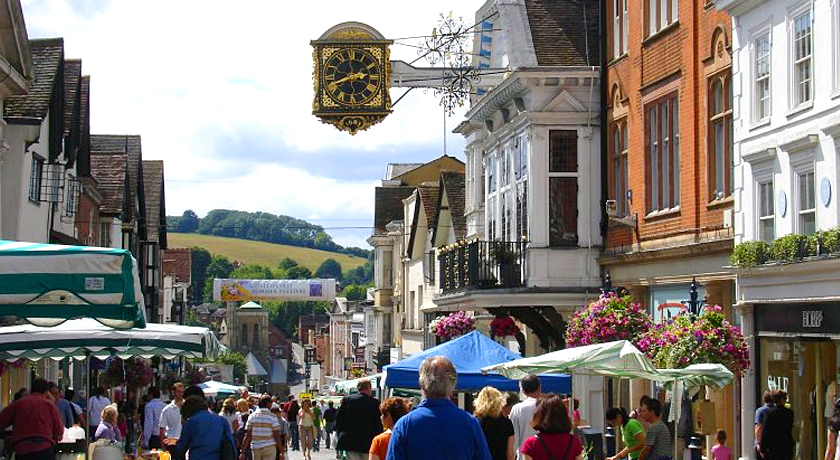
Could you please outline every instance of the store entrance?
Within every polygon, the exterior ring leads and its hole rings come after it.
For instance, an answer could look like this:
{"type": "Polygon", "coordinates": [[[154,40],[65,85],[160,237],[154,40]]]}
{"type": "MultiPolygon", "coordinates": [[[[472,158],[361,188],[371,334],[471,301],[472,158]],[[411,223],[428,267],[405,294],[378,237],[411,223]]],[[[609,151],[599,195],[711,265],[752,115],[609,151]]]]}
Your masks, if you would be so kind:
{"type": "Polygon", "coordinates": [[[793,438],[796,444],[794,460],[823,460],[826,443],[827,421],[833,414],[833,402],[839,394],[837,380],[837,375],[840,370],[838,363],[838,342],[826,339],[767,337],[761,336],[759,358],[761,362],[759,387],[760,395],[769,390],[782,390],[787,392],[789,408],[794,412],[793,438]]]}

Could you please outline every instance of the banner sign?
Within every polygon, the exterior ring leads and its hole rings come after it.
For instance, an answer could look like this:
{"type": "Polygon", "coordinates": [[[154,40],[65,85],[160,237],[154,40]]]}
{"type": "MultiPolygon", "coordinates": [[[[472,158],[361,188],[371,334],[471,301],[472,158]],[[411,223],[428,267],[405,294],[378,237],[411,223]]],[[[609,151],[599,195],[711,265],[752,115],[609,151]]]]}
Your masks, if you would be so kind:
{"type": "Polygon", "coordinates": [[[245,302],[253,300],[294,301],[331,301],[335,300],[336,284],[335,279],[295,280],[258,280],[236,279],[221,279],[215,278],[213,285],[213,301],[232,301],[245,302]]]}

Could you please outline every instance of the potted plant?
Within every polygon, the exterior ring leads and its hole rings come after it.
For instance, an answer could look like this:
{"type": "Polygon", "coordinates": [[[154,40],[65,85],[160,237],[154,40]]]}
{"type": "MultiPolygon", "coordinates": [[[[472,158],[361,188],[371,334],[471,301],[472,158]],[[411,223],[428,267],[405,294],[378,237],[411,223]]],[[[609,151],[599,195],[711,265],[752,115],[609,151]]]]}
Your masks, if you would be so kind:
{"type": "Polygon", "coordinates": [[[576,313],[570,320],[566,330],[566,342],[570,347],[581,346],[620,340],[628,340],[635,343],[652,327],[652,318],[641,304],[632,302],[629,295],[619,295],[613,292],[608,292],[600,295],[598,299],[576,313]]]}
{"type": "Polygon", "coordinates": [[[469,333],[475,329],[475,320],[462,311],[458,311],[444,316],[439,317],[432,321],[429,326],[430,331],[445,341],[469,333]]]}
{"type": "Polygon", "coordinates": [[[498,315],[490,322],[490,337],[495,339],[496,338],[515,337],[520,331],[513,318],[508,315],[498,315]]]}
{"type": "Polygon", "coordinates": [[[509,243],[498,241],[494,241],[490,243],[490,254],[492,259],[499,268],[499,277],[503,286],[513,286],[519,284],[519,254],[514,248],[513,243],[509,243]]]}

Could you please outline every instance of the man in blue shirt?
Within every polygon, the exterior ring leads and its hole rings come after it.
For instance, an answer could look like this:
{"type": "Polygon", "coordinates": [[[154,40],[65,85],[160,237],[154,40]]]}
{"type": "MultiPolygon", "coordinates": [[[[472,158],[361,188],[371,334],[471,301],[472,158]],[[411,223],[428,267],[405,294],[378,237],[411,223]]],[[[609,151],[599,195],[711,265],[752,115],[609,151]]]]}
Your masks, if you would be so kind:
{"type": "Polygon", "coordinates": [[[489,449],[478,419],[454,405],[451,400],[457,378],[456,370],[450,361],[441,355],[424,359],[419,371],[419,383],[424,399],[414,410],[401,418],[393,428],[388,447],[387,460],[417,460],[436,459],[459,460],[491,460],[489,449]]]}
{"type": "Polygon", "coordinates": [[[763,458],[760,448],[760,442],[766,416],[769,410],[773,408],[773,405],[771,397],[771,393],[769,390],[764,392],[763,397],[764,405],[758,408],[755,412],[754,430],[755,438],[755,444],[756,458],[759,459],[763,458]]]}
{"type": "Polygon", "coordinates": [[[228,449],[227,458],[235,458],[236,454],[234,440],[230,425],[225,418],[208,411],[206,402],[202,396],[189,396],[182,407],[181,412],[186,421],[182,426],[181,435],[174,448],[173,459],[183,459],[187,450],[191,459],[216,460],[222,458],[222,449],[228,449]]]}

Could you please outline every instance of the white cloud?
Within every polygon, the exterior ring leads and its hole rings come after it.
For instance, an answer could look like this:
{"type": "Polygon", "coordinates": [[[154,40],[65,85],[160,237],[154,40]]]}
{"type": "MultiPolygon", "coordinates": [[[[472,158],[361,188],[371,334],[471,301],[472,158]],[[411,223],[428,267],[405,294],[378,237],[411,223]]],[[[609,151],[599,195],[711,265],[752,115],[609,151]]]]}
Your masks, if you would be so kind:
{"type": "MultiPolygon", "coordinates": [[[[393,39],[429,34],[441,15],[452,10],[452,1],[434,0],[408,4],[385,0],[372,0],[354,9],[337,0],[313,1],[172,1],[22,0],[30,38],[64,36],[66,57],[83,59],[83,73],[91,75],[91,120],[93,132],[142,134],[144,159],[165,159],[167,211],[171,216],[189,208],[199,213],[222,207],[252,211],[262,211],[372,225],[374,188],[388,161],[429,161],[443,152],[443,115],[433,95],[414,89],[384,122],[353,137],[321,123],[312,115],[312,49],[309,42],[337,23],[352,20],[366,23],[393,39]],[[231,182],[193,182],[209,178],[231,182]]],[[[340,244],[364,245],[358,231],[339,229],[330,232],[340,244]]],[[[392,45],[391,58],[411,61],[418,56],[415,47],[392,45]]],[[[455,15],[471,20],[481,1],[459,2],[455,15]]],[[[459,135],[448,134],[449,154],[460,155],[464,144],[459,135]]],[[[462,113],[449,119],[447,132],[461,120],[462,113]]],[[[392,100],[396,100],[406,89],[392,88],[392,100]]],[[[399,42],[416,46],[419,38],[399,42]]]]}

